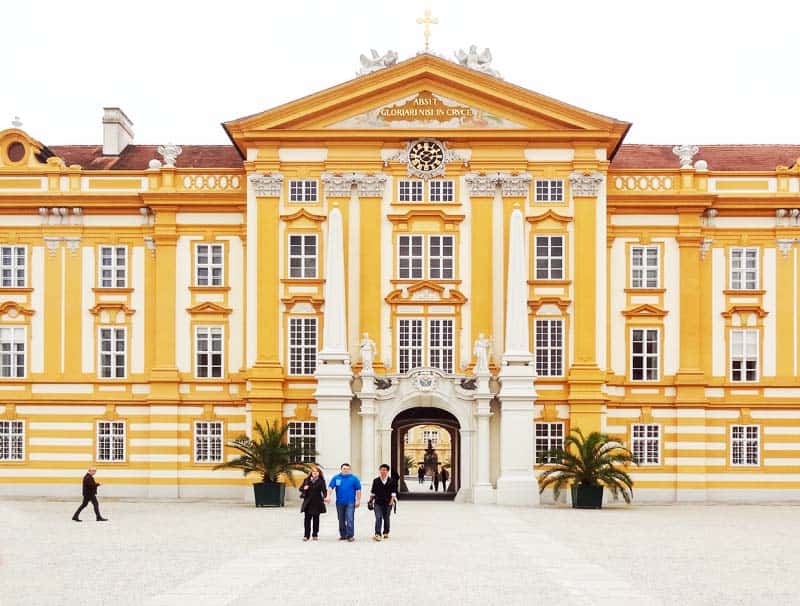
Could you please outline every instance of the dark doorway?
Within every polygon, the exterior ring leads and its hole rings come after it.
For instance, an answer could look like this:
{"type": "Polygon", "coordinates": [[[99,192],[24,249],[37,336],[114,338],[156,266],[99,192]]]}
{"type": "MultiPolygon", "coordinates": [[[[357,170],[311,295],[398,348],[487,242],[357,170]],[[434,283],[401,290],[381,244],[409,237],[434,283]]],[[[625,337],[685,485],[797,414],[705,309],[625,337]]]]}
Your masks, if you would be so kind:
{"type": "MultiPolygon", "coordinates": [[[[416,407],[404,411],[396,416],[392,424],[392,450],[391,465],[400,475],[399,498],[409,500],[453,500],[460,487],[460,424],[452,414],[442,409],[431,407],[416,407]],[[432,444],[422,453],[419,448],[415,448],[414,464],[407,470],[406,449],[406,436],[422,426],[436,428],[447,434],[449,445],[449,452],[444,452],[432,444]],[[417,475],[420,463],[424,466],[425,476],[424,489],[419,489],[417,475]],[[434,479],[434,468],[438,470],[440,475],[439,490],[430,490],[434,479]],[[441,468],[446,469],[447,483],[441,482],[441,468]]],[[[426,439],[433,436],[425,435],[426,439]]]]}

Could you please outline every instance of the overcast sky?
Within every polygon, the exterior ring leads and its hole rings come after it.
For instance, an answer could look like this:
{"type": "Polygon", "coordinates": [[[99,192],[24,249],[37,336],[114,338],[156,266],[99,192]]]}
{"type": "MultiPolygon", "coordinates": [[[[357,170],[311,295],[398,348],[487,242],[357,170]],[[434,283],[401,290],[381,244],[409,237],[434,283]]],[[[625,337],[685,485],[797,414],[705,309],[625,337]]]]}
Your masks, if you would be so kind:
{"type": "MultiPolygon", "coordinates": [[[[25,130],[45,144],[101,143],[102,106],[119,105],[133,120],[136,143],[228,143],[220,122],[255,113],[353,78],[362,52],[396,49],[403,61],[423,47],[422,27],[414,20],[424,12],[424,0],[357,0],[221,1],[137,0],[133,2],[82,0],[78,2],[14,0],[0,4],[4,58],[0,64],[0,129],[8,127],[14,115],[20,115],[25,130]]],[[[432,0],[431,7],[440,24],[433,26],[432,50],[449,57],[470,44],[491,48],[495,66],[508,81],[586,109],[634,123],[626,143],[800,143],[800,3],[795,1],[637,0],[574,1],[566,0],[432,0]]]]}

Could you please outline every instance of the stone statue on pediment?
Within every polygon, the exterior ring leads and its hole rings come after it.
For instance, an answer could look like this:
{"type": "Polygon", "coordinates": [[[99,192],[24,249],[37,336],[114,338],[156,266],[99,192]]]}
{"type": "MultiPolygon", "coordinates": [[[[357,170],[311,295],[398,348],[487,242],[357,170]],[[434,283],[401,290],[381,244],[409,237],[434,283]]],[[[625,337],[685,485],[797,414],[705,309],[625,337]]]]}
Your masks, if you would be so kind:
{"type": "Polygon", "coordinates": [[[393,50],[389,50],[381,56],[375,49],[371,49],[371,57],[367,57],[364,53],[360,55],[361,68],[356,75],[364,75],[394,65],[398,59],[398,53],[393,50]]]}
{"type": "Polygon", "coordinates": [[[362,339],[360,343],[360,353],[362,365],[362,374],[367,373],[372,373],[376,347],[375,345],[375,341],[370,338],[367,332],[362,333],[362,339]]]}
{"type": "Polygon", "coordinates": [[[454,52],[459,64],[465,67],[499,78],[500,76],[499,72],[491,67],[492,57],[490,49],[486,48],[479,52],[476,45],[470,45],[469,50],[465,52],[462,48],[454,52]]]}
{"type": "Polygon", "coordinates": [[[485,373],[489,372],[489,351],[491,344],[491,340],[486,338],[485,333],[480,333],[474,344],[474,348],[473,352],[476,358],[474,370],[475,373],[485,373]]]}

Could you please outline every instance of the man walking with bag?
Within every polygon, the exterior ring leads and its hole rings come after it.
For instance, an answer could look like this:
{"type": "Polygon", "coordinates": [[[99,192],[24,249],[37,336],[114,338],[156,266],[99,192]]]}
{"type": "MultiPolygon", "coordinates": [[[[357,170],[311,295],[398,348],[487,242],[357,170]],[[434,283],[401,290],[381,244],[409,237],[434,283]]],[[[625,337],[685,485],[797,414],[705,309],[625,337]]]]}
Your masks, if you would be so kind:
{"type": "Polygon", "coordinates": [[[350,463],[343,463],[340,468],[340,472],[331,479],[329,486],[330,490],[326,502],[330,503],[334,492],[336,497],[336,506],[339,523],[339,540],[354,541],[354,518],[355,508],[360,506],[362,487],[359,478],[351,473],[350,463]]]}
{"type": "Polygon", "coordinates": [[[94,476],[96,472],[96,468],[90,467],[84,477],[82,485],[83,501],[81,505],[72,517],[72,521],[81,522],[79,515],[84,508],[90,503],[92,503],[97,521],[109,521],[105,518],[103,518],[99,510],[99,505],[96,496],[98,487],[101,485],[95,481],[94,476]]]}
{"type": "Polygon", "coordinates": [[[395,504],[397,497],[397,485],[396,480],[389,476],[390,467],[386,463],[379,466],[379,476],[373,479],[371,490],[369,505],[374,509],[375,519],[375,533],[373,537],[375,541],[381,541],[381,533],[384,540],[389,539],[391,509],[395,504]]]}

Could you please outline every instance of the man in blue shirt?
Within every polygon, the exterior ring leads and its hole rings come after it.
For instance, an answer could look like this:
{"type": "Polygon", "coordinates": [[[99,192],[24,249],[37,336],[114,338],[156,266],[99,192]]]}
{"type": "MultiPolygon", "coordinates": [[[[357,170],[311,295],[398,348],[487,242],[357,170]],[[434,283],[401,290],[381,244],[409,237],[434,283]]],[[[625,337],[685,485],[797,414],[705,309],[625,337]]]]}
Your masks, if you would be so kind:
{"type": "Polygon", "coordinates": [[[362,488],[359,478],[351,473],[350,463],[343,463],[340,468],[340,473],[331,478],[329,486],[330,490],[326,502],[330,502],[334,493],[336,497],[336,506],[339,523],[339,540],[354,541],[354,516],[355,508],[360,507],[361,493],[362,488]]]}

